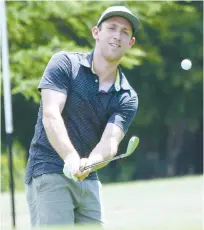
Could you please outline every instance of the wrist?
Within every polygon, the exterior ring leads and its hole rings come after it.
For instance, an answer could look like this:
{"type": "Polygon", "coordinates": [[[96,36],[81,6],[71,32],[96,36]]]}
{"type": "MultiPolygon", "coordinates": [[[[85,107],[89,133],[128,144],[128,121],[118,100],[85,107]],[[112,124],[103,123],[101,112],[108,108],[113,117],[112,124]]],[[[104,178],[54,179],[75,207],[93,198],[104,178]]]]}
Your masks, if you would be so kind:
{"type": "Polygon", "coordinates": [[[99,162],[104,161],[104,159],[102,155],[100,154],[91,154],[88,159],[89,161],[89,163],[94,164],[99,162]]]}
{"type": "Polygon", "coordinates": [[[74,155],[78,156],[78,153],[75,151],[71,151],[73,152],[68,152],[65,156],[63,160],[65,161],[63,162],[66,162],[68,158],[72,155],[74,155]]]}

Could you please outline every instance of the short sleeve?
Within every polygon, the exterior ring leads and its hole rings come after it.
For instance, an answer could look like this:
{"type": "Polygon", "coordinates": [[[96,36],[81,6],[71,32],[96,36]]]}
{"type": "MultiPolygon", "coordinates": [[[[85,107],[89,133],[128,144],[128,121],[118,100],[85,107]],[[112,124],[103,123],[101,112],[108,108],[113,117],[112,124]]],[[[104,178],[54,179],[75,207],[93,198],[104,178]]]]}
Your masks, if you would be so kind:
{"type": "Polygon", "coordinates": [[[138,98],[139,97],[135,96],[131,98],[126,102],[121,104],[116,112],[114,112],[108,121],[108,123],[112,123],[120,127],[123,131],[126,134],[130,125],[134,118],[136,114],[138,106],[138,98]]]}
{"type": "Polygon", "coordinates": [[[52,56],[46,67],[39,85],[37,90],[41,91],[41,89],[50,89],[58,91],[68,95],[70,88],[71,62],[66,52],[58,52],[52,56]]]}

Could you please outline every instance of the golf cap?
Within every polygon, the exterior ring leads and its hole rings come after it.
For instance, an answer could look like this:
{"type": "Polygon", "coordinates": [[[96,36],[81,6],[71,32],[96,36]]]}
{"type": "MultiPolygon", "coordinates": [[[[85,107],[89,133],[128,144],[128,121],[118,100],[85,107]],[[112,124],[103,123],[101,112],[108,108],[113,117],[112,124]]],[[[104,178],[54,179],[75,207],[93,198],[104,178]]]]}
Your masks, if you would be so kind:
{"type": "Polygon", "coordinates": [[[111,7],[110,7],[103,12],[99,20],[98,21],[97,26],[98,26],[104,21],[111,17],[115,16],[119,16],[124,18],[128,20],[131,24],[133,29],[133,34],[135,33],[139,26],[140,23],[139,18],[132,14],[132,12],[125,7],[123,6],[113,6],[111,7]]]}

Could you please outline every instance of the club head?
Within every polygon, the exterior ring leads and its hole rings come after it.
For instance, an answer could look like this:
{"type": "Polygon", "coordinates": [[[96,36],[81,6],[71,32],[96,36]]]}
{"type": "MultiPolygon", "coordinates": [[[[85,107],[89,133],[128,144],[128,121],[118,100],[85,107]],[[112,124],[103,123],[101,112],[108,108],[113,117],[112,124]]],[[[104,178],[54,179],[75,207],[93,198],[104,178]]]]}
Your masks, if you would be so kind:
{"type": "Polygon", "coordinates": [[[127,149],[125,155],[128,156],[132,154],[138,145],[139,143],[139,138],[135,136],[131,137],[131,138],[128,143],[127,149]]]}

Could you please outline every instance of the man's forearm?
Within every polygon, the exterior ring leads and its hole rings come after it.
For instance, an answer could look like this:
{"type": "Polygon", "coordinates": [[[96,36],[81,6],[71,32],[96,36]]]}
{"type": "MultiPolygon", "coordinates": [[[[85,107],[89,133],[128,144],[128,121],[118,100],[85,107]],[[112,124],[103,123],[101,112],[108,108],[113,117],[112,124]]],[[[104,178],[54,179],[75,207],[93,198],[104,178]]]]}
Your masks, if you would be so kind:
{"type": "MultiPolygon", "coordinates": [[[[118,143],[113,139],[109,140],[104,140],[100,141],[96,147],[93,150],[90,154],[89,159],[91,163],[92,164],[93,164],[107,160],[112,159],[117,153],[118,147],[118,143]]],[[[96,166],[91,170],[94,171],[106,166],[109,163],[103,163],[96,166]]]]}
{"type": "Polygon", "coordinates": [[[65,157],[66,159],[67,154],[74,152],[76,152],[76,151],[70,140],[61,115],[55,115],[53,116],[44,116],[43,119],[43,124],[49,141],[52,146],[64,161],[65,157]]]}
{"type": "MultiPolygon", "coordinates": [[[[93,164],[103,161],[102,159],[104,158],[100,156],[102,155],[100,154],[91,154],[93,155],[89,156],[89,161],[90,159],[91,164],[93,164]]],[[[108,163],[106,162],[107,163],[102,163],[94,167],[93,167],[91,171],[95,171],[106,166],[107,166],[108,163]]]]}

